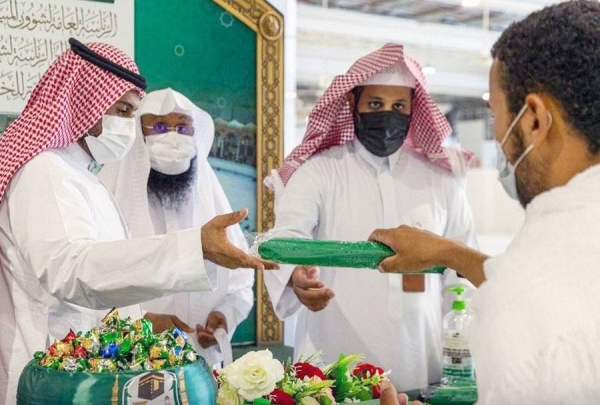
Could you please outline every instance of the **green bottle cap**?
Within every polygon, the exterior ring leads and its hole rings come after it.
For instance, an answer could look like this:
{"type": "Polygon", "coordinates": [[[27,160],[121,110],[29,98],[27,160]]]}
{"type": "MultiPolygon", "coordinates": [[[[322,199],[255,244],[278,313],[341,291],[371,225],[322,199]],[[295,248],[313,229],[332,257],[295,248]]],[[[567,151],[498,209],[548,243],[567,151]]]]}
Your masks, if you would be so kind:
{"type": "Polygon", "coordinates": [[[456,300],[453,301],[452,308],[453,310],[458,311],[466,310],[466,302],[461,298],[463,298],[463,294],[465,291],[465,287],[461,286],[453,286],[455,287],[450,287],[445,290],[449,292],[454,292],[458,295],[457,296],[456,300]]]}

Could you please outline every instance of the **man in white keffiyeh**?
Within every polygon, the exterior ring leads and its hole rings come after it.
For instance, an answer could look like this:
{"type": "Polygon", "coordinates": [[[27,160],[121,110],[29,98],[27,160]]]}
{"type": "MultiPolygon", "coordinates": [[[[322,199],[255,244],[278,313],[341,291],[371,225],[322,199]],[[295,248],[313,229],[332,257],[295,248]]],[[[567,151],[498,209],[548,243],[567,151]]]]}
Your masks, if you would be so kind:
{"type": "MultiPolygon", "coordinates": [[[[303,142],[286,160],[284,165],[266,181],[276,192],[276,224],[273,232],[275,236],[354,241],[367,240],[374,226],[410,224],[470,244],[475,244],[472,215],[463,189],[463,176],[471,154],[460,150],[444,148],[442,143],[452,129],[426,91],[424,80],[417,62],[404,55],[402,45],[390,44],[358,60],[346,74],[336,77],[310,115],[307,133],[303,142]]],[[[383,276],[371,270],[321,269],[288,266],[276,273],[264,276],[276,312],[282,319],[298,313],[295,347],[295,356],[323,350],[323,361],[332,362],[339,353],[363,353],[370,361],[392,371],[391,377],[397,388],[405,390],[415,389],[440,379],[442,367],[442,321],[444,286],[460,282],[453,271],[448,270],[445,275],[409,276],[391,275],[383,276]]]]}
{"type": "MultiPolygon", "coordinates": [[[[181,93],[169,88],[150,92],[142,101],[136,115],[137,125],[137,148],[122,161],[105,166],[98,177],[113,191],[135,238],[149,232],[159,235],[202,226],[216,215],[232,212],[230,204],[213,170],[207,160],[214,137],[214,123],[209,114],[198,107],[181,93]],[[138,201],[137,206],[128,207],[131,201],[138,201]]],[[[150,319],[156,314],[166,313],[174,315],[183,322],[197,329],[198,341],[194,341],[196,348],[211,365],[222,361],[213,332],[221,327],[232,337],[236,327],[248,316],[253,304],[254,271],[240,269],[233,272],[207,262],[206,266],[215,266],[217,279],[212,282],[217,287],[215,291],[196,293],[181,293],[145,303],[142,307],[150,319]]],[[[247,246],[240,226],[228,227],[228,238],[236,246],[245,250],[247,246]]]]}

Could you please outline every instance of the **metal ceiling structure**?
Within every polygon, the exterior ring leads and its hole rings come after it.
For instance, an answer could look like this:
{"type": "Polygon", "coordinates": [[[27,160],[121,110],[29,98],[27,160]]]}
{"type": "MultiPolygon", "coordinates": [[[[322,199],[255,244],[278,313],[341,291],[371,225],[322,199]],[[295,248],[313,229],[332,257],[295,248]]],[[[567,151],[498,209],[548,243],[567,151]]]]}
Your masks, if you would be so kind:
{"type": "Polygon", "coordinates": [[[296,86],[295,99],[297,141],[301,140],[306,124],[306,117],[335,75],[345,72],[355,60],[389,42],[402,43],[407,54],[420,62],[422,66],[434,67],[436,73],[426,76],[429,91],[444,113],[454,122],[484,120],[488,139],[490,135],[489,116],[484,98],[488,90],[488,73],[492,62],[490,49],[505,28],[532,12],[559,1],[555,0],[481,0],[476,7],[464,7],[462,1],[478,2],[475,0],[297,0],[296,41],[296,86]]]}
{"type": "Polygon", "coordinates": [[[527,0],[521,1],[507,0],[503,1],[485,0],[475,7],[463,7],[460,0],[313,0],[299,0],[300,3],[343,9],[364,13],[396,17],[423,22],[481,28],[497,31],[501,31],[505,29],[513,22],[539,8],[552,3],[552,1],[538,0],[527,0]]]}

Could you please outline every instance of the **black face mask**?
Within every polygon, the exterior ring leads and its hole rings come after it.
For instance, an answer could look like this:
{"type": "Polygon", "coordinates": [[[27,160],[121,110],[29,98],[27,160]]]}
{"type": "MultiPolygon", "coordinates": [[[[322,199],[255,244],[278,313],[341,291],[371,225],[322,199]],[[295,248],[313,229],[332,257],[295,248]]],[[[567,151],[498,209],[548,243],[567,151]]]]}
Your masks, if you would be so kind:
{"type": "Polygon", "coordinates": [[[357,138],[366,149],[375,156],[384,157],[391,155],[401,147],[407,135],[411,116],[394,110],[390,111],[380,111],[365,113],[358,113],[355,117],[355,133],[357,138]],[[358,118],[359,122],[356,122],[358,118]]]}

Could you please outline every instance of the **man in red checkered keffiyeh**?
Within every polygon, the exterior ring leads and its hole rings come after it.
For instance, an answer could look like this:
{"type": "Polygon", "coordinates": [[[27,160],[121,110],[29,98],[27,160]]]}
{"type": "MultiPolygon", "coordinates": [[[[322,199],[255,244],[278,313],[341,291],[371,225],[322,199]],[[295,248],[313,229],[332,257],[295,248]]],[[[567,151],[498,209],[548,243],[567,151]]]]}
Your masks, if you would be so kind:
{"type": "Polygon", "coordinates": [[[442,143],[451,132],[451,127],[427,91],[424,77],[419,64],[404,53],[402,45],[388,44],[380,49],[360,59],[350,68],[346,74],[337,76],[310,113],[306,134],[301,145],[295,148],[285,160],[283,166],[266,181],[266,185],[277,190],[277,185],[281,181],[284,186],[296,170],[312,156],[335,146],[342,145],[355,138],[355,127],[353,113],[347,95],[354,89],[362,84],[383,79],[389,81],[390,73],[399,72],[406,76],[411,75],[410,79],[414,93],[410,125],[404,146],[426,157],[436,165],[460,175],[464,173],[472,156],[470,152],[443,147],[442,143]]]}
{"type": "MultiPolygon", "coordinates": [[[[62,339],[70,330],[88,330],[99,324],[107,309],[120,305],[124,316],[141,317],[139,302],[179,292],[211,290],[213,272],[205,269],[204,258],[226,267],[263,267],[263,263],[243,253],[226,240],[225,228],[242,220],[244,211],[218,217],[199,228],[150,238],[128,239],[128,231],[113,197],[95,175],[103,164],[122,158],[131,148],[136,135],[133,114],[144,94],[145,82],[133,61],[121,51],[110,45],[97,43],[85,45],[70,39],[71,47],[54,62],[37,85],[20,117],[11,124],[0,139],[0,278],[0,403],[15,403],[17,384],[22,369],[36,351],[43,350],[55,339],[62,339]]],[[[177,325],[189,332],[195,332],[175,318],[165,315],[151,319],[158,330],[177,325]]]]}
{"type": "MultiPolygon", "coordinates": [[[[286,160],[284,165],[267,180],[276,192],[276,221],[272,236],[347,241],[366,241],[374,229],[411,225],[474,245],[473,220],[463,187],[463,176],[471,154],[456,148],[446,148],[441,145],[450,132],[450,126],[427,92],[419,65],[404,54],[402,46],[390,44],[358,60],[346,74],[336,77],[310,114],[307,133],[303,142],[286,160]]],[[[458,279],[455,272],[449,270],[443,275],[382,275],[367,269],[359,270],[330,268],[322,269],[286,266],[280,272],[265,275],[265,281],[276,312],[282,318],[297,314],[295,356],[322,350],[324,363],[334,362],[339,352],[363,353],[369,361],[393,372],[390,377],[398,388],[404,390],[416,389],[439,380],[442,368],[441,325],[445,286],[466,282],[458,279]]]]}

